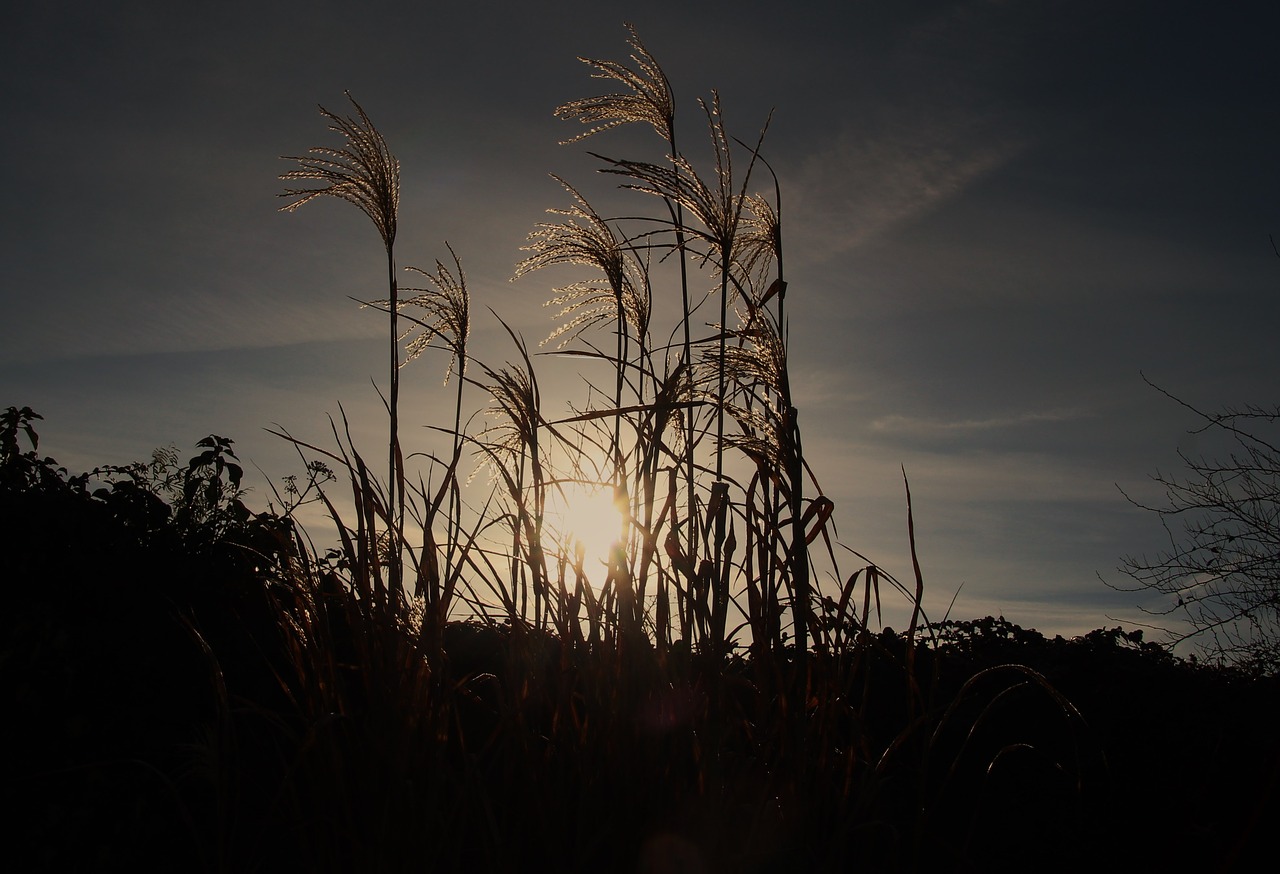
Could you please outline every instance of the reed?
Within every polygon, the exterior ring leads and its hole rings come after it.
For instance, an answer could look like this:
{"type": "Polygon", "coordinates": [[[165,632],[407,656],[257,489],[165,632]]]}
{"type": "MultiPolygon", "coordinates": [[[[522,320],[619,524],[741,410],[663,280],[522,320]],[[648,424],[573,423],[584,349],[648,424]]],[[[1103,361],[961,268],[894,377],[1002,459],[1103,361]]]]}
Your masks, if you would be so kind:
{"type": "MultiPolygon", "coordinates": [[[[278,196],[293,199],[279,209],[290,212],[318,198],[332,197],[352,203],[368,216],[378,231],[386,251],[389,298],[389,347],[390,351],[388,408],[390,428],[388,448],[388,531],[403,530],[404,465],[399,442],[399,401],[400,335],[398,324],[399,308],[394,248],[397,230],[399,203],[399,162],[360,104],[347,92],[347,96],[356,112],[355,116],[340,116],[320,106],[320,114],[329,121],[329,130],[344,137],[343,148],[313,146],[305,156],[284,157],[300,166],[279,176],[285,182],[319,182],[321,187],[288,188],[278,196]]],[[[399,560],[390,563],[391,597],[396,600],[402,595],[399,560]]]]}
{"type": "MultiPolygon", "coordinates": [[[[473,298],[457,254],[424,272],[428,285],[370,303],[389,313],[393,344],[388,478],[379,483],[343,425],[333,424],[330,450],[276,431],[341,475],[349,494],[340,502],[323,481],[309,484],[332,517],[340,547],[323,558],[311,552],[292,579],[301,598],[280,614],[297,644],[291,687],[298,689],[308,751],[307,780],[339,781],[354,747],[329,728],[322,713],[358,714],[392,759],[411,762],[423,780],[397,799],[458,864],[471,840],[489,869],[510,870],[529,857],[583,871],[621,858],[666,860],[684,840],[712,870],[737,870],[753,854],[826,871],[864,843],[887,870],[924,870],[942,859],[927,848],[953,821],[945,811],[958,786],[972,787],[974,758],[996,767],[1020,748],[995,714],[1003,701],[1039,690],[1070,725],[1078,714],[1034,675],[994,673],[948,690],[931,653],[909,487],[906,513],[914,580],[910,587],[835,538],[834,508],[805,459],[791,380],[780,180],[763,154],[768,118],[750,144],[731,136],[717,92],[699,104],[711,151],[707,169],[677,149],[675,102],[662,67],[629,27],[630,63],[586,59],[596,77],[621,84],[623,91],[561,104],[556,115],[589,126],[569,144],[639,121],[657,131],[667,153],[651,160],[597,156],[601,172],[644,207],[617,217],[596,210],[584,187],[555,176],[570,201],[532,229],[513,278],[526,283],[547,267],[585,271],[548,295],[555,320],[544,351],[591,373],[587,401],[549,413],[534,351],[495,313],[514,349],[513,361],[490,365],[469,350],[473,298]],[[456,377],[452,422],[430,426],[449,448],[402,455],[398,434],[398,370],[435,345],[448,353],[445,381],[456,377]],[[622,518],[603,568],[592,567],[548,513],[550,497],[584,483],[606,486],[622,518]],[[878,631],[883,586],[897,592],[912,609],[906,634],[878,631]],[[999,723],[1002,747],[954,743],[956,725],[983,732],[999,723]],[[698,810],[711,837],[703,842],[663,810],[698,810]],[[653,318],[679,300],[679,319],[659,329],[653,318]],[[698,293],[719,312],[700,324],[698,293]],[[466,416],[463,401],[478,392],[486,405],[466,416]],[[839,568],[848,554],[862,565],[850,575],[839,568]],[[596,810],[617,811],[617,822],[601,823],[596,810]],[[830,593],[815,583],[815,557],[830,593]]],[[[325,114],[348,142],[347,150],[315,149],[288,178],[323,178],[326,188],[290,190],[292,208],[326,194],[353,201],[375,220],[394,266],[394,160],[358,105],[356,120],[325,114]]],[[[312,787],[290,777],[288,797],[301,800],[312,787]]],[[[379,805],[380,814],[412,833],[413,823],[379,805]]],[[[348,811],[360,833],[374,827],[363,812],[348,811]]],[[[379,826],[379,842],[398,840],[379,826]]]]}

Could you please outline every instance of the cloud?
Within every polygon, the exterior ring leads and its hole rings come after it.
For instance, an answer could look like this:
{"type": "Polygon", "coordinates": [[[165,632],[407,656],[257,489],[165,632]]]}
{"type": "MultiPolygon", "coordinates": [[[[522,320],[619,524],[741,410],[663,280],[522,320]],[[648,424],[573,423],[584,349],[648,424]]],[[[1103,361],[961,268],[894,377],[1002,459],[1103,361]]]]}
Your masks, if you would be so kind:
{"type": "Polygon", "coordinates": [[[792,183],[792,214],[803,216],[800,237],[815,258],[828,258],[866,244],[942,206],[1022,152],[1029,142],[1008,129],[994,114],[960,107],[930,106],[928,100],[892,111],[892,117],[851,122],[803,161],[797,177],[792,183]]]}
{"type": "Polygon", "coordinates": [[[842,130],[820,142],[802,163],[796,180],[789,180],[794,215],[807,216],[802,235],[820,259],[863,246],[948,203],[1028,149],[1036,138],[1028,130],[1019,83],[1042,76],[1049,62],[1029,48],[1062,28],[1054,5],[1033,11],[1016,4],[978,0],[947,4],[920,17],[883,48],[886,54],[873,69],[861,69],[848,80],[832,83],[828,111],[842,115],[842,130]]]}
{"type": "Polygon", "coordinates": [[[918,435],[934,435],[950,433],[967,433],[988,431],[1048,422],[1061,422],[1079,419],[1089,415],[1084,411],[1072,408],[1065,408],[1041,411],[1032,411],[981,418],[947,420],[899,415],[887,415],[874,420],[870,427],[875,431],[892,434],[907,433],[918,435]]]}

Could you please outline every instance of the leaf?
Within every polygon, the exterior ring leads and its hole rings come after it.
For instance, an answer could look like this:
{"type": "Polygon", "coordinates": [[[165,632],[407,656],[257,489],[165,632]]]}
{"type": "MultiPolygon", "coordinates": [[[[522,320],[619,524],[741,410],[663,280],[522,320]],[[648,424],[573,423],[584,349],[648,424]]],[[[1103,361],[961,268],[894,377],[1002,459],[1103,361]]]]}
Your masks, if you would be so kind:
{"type": "Polygon", "coordinates": [[[785,296],[787,284],[783,279],[777,278],[771,284],[765,294],[760,300],[759,305],[763,306],[776,295],[785,296]]]}
{"type": "Polygon", "coordinates": [[[806,509],[802,517],[802,526],[807,527],[810,521],[816,518],[817,520],[812,529],[807,532],[805,539],[806,545],[812,544],[822,532],[833,513],[835,508],[834,502],[825,496],[817,496],[806,509]]]}

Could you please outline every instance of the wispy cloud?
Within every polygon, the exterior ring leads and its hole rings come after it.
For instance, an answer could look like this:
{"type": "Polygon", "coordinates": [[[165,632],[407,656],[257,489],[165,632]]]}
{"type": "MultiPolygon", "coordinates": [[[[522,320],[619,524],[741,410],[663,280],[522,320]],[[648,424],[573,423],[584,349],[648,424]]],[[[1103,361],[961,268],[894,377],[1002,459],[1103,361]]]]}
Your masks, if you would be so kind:
{"type": "Polygon", "coordinates": [[[838,111],[844,116],[841,131],[819,143],[802,165],[792,199],[802,201],[795,213],[809,218],[802,234],[816,257],[830,257],[869,243],[949,202],[1029,148],[1034,139],[1020,119],[1016,83],[1044,63],[1028,48],[1061,24],[1051,9],[1029,10],[1020,5],[988,0],[961,0],[925,14],[888,46],[876,80],[851,82],[838,111]]]}
{"type": "Polygon", "coordinates": [[[945,419],[907,416],[894,414],[875,419],[871,424],[873,431],[895,434],[899,433],[926,434],[981,432],[1018,427],[1025,425],[1076,420],[1087,416],[1089,412],[1076,408],[1063,408],[1040,411],[1027,411],[983,418],[945,419]]]}
{"type": "Polygon", "coordinates": [[[806,218],[802,236],[816,257],[828,257],[853,249],[941,206],[1019,153],[1026,143],[1010,134],[1000,135],[989,130],[992,125],[979,118],[967,118],[953,110],[939,118],[922,107],[918,116],[900,118],[878,131],[865,134],[849,127],[804,161],[798,180],[799,214],[806,218]]]}

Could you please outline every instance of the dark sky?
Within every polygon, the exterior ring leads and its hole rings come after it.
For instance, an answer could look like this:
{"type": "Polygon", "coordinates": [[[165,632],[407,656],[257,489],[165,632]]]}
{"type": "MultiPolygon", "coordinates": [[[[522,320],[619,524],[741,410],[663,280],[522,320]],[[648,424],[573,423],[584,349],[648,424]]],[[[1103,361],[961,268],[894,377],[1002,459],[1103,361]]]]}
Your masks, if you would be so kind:
{"type": "MultiPolygon", "coordinates": [[[[189,446],[210,432],[234,437],[243,457],[276,479],[299,469],[288,447],[262,430],[275,423],[320,442],[340,402],[372,448],[385,430],[372,380],[383,381],[382,319],[350,302],[384,295],[381,242],[365,217],[335,200],[279,214],[281,156],[330,143],[315,104],[343,111],[344,88],[358,96],[403,163],[399,263],[429,266],[452,244],[468,272],[476,314],[475,353],[498,361],[512,352],[489,306],[535,343],[551,329],[543,277],[508,282],[528,231],[564,200],[552,171],[609,202],[613,188],[581,146],[556,145],[578,130],[552,116],[555,105],[599,90],[575,56],[625,59],[628,20],[673,79],[689,156],[707,158],[696,99],[718,88],[731,132],[751,140],[774,109],[765,151],[783,184],[794,379],[810,462],[836,503],[840,539],[905,579],[910,574],[901,468],[910,476],[928,604],[939,615],[962,584],[956,615],[1000,613],[1021,624],[1064,634],[1140,618],[1137,597],[1108,590],[1121,556],[1161,547],[1157,520],[1129,506],[1116,488],[1151,497],[1150,473],[1178,470],[1177,448],[1196,452],[1195,417],[1145,385],[1140,374],[1204,409],[1275,402],[1280,265],[1268,237],[1280,233],[1280,111],[1276,43],[1280,14],[1273,3],[1026,2],[842,3],[235,3],[35,3],[11,11],[0,39],[6,94],[3,233],[0,237],[0,405],[30,405],[45,416],[43,449],[73,469],[144,459],[156,445],[189,446]]],[[[440,358],[404,370],[409,427],[446,423],[440,358]]],[[[584,144],[609,155],[655,159],[651,132],[619,131],[584,144]]],[[[578,403],[580,383],[549,360],[548,384],[578,403]]]]}

